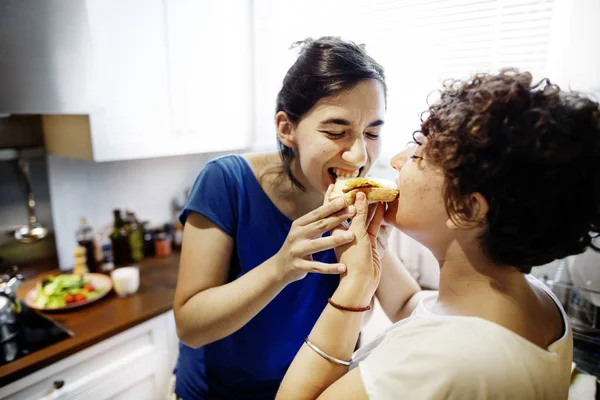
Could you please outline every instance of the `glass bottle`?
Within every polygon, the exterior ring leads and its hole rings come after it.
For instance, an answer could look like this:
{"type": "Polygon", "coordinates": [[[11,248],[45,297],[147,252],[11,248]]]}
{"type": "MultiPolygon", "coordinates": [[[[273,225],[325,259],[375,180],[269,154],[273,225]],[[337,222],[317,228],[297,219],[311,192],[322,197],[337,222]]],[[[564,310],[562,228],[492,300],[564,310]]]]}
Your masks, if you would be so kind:
{"type": "Polygon", "coordinates": [[[128,232],[131,251],[131,257],[132,261],[137,262],[141,261],[144,257],[144,249],[143,234],[141,226],[138,222],[133,212],[127,209],[125,219],[125,225],[128,232]]]}
{"type": "Polygon", "coordinates": [[[131,263],[132,259],[131,255],[132,255],[128,232],[125,226],[125,224],[121,216],[121,211],[117,209],[113,210],[114,220],[113,228],[110,234],[113,256],[113,262],[115,266],[122,266],[131,263]]]}
{"type": "Polygon", "coordinates": [[[78,244],[86,249],[85,255],[86,259],[85,263],[89,272],[96,272],[96,249],[95,238],[93,230],[91,226],[87,224],[86,218],[80,218],[78,228],[76,232],[76,239],[78,244]]]}

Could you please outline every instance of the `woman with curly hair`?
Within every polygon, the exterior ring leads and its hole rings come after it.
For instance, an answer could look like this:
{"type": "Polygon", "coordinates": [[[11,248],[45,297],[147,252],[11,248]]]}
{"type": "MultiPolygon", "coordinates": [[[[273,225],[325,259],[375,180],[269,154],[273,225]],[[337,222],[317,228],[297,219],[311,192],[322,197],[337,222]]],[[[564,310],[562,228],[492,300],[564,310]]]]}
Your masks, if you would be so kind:
{"type": "Polygon", "coordinates": [[[399,171],[400,199],[385,212],[381,205],[371,214],[364,196],[357,196],[355,207],[357,211],[349,229],[355,233],[355,241],[336,249],[341,261],[347,266],[347,272],[288,370],[278,394],[278,399],[481,399],[567,399],[572,355],[572,335],[566,315],[555,295],[529,274],[532,267],[584,251],[600,231],[600,105],[580,94],[564,92],[547,80],[533,86],[531,74],[511,70],[495,75],[480,74],[467,81],[447,82],[437,103],[431,106],[415,138],[417,146],[395,156],[390,164],[399,171]],[[381,272],[376,239],[383,218],[427,247],[438,260],[440,268],[439,292],[415,294],[409,301],[413,314],[389,328],[379,339],[352,354],[363,316],[362,312],[380,283],[381,272]]]}

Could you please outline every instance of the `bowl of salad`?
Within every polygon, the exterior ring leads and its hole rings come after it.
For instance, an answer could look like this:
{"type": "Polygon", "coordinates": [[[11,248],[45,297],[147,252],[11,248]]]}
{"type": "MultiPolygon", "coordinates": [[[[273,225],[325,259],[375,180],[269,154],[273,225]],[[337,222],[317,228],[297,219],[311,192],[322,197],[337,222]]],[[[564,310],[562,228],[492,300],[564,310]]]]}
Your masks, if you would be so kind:
{"type": "Polygon", "coordinates": [[[31,308],[43,311],[49,311],[70,309],[83,306],[98,300],[108,294],[112,288],[112,282],[110,278],[102,274],[92,273],[85,274],[63,274],[47,276],[37,282],[34,287],[28,291],[24,299],[26,304],[31,308]]]}

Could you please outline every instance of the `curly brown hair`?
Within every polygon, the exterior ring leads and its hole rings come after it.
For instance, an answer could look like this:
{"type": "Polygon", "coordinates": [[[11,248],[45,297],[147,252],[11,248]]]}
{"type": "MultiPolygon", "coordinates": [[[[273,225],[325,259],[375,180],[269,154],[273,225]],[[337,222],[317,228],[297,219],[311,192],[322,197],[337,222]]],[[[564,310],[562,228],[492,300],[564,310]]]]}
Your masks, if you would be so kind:
{"type": "Polygon", "coordinates": [[[600,252],[591,240],[600,233],[600,109],[598,103],[578,93],[562,91],[546,78],[533,86],[531,74],[511,69],[495,74],[479,74],[466,81],[449,81],[444,84],[439,102],[430,106],[423,119],[419,133],[428,138],[423,150],[428,161],[442,169],[445,175],[444,198],[447,212],[454,221],[464,221],[470,218],[469,195],[480,192],[490,204],[486,219],[487,228],[479,239],[487,256],[499,263],[513,266],[528,274],[532,267],[584,251],[589,246],[600,252]]]}

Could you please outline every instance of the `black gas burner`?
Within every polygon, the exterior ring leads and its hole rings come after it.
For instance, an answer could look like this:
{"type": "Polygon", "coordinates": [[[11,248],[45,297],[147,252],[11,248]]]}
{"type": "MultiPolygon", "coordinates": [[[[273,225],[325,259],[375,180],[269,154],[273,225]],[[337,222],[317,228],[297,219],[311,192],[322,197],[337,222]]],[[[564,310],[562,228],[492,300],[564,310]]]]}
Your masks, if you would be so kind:
{"type": "MultiPolygon", "coordinates": [[[[4,337],[0,344],[0,365],[4,365],[29,354],[63,340],[72,336],[72,333],[55,322],[31,309],[21,301],[21,312],[17,314],[17,321],[15,327],[11,327],[10,331],[15,333],[8,335],[3,335],[4,337]]],[[[0,325],[0,329],[7,329],[7,326],[0,325]]]]}

